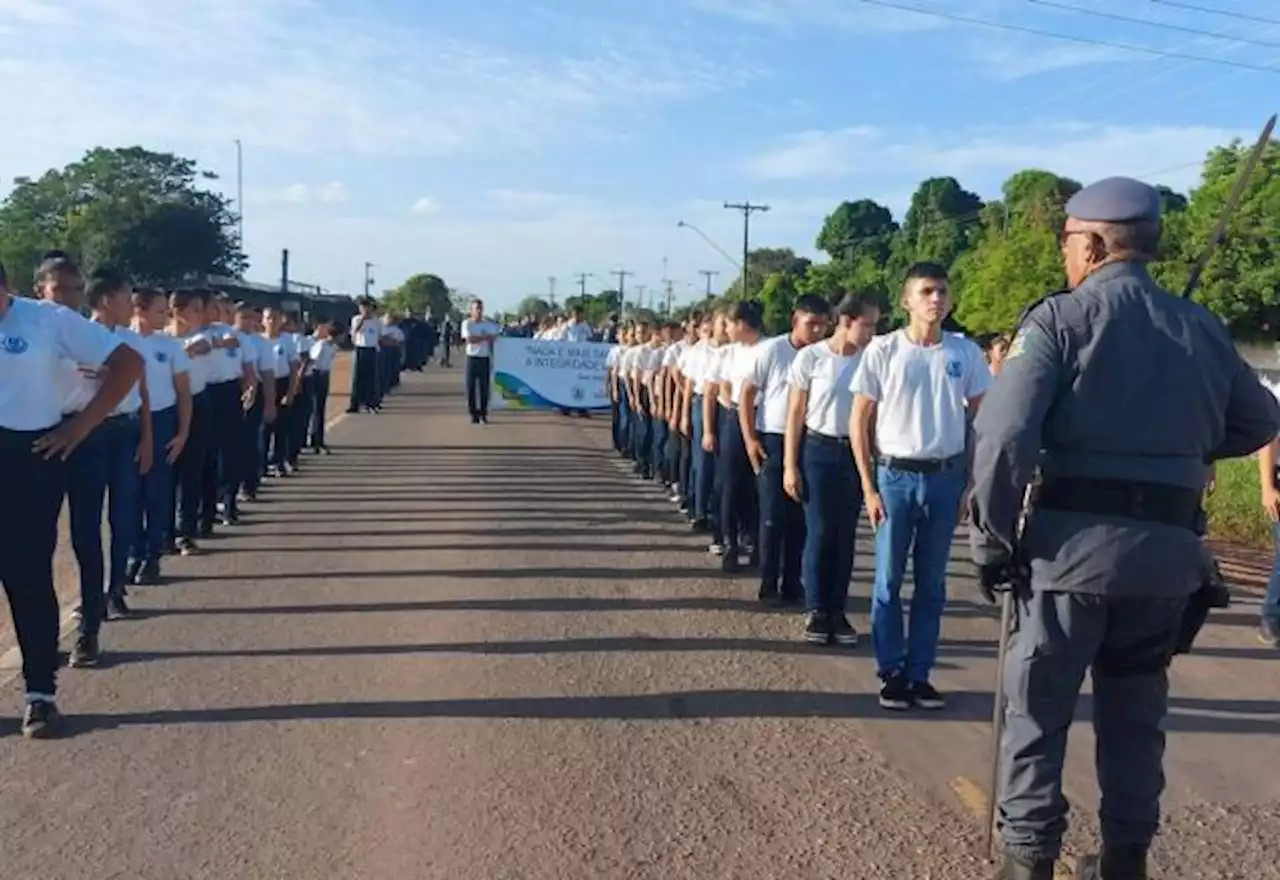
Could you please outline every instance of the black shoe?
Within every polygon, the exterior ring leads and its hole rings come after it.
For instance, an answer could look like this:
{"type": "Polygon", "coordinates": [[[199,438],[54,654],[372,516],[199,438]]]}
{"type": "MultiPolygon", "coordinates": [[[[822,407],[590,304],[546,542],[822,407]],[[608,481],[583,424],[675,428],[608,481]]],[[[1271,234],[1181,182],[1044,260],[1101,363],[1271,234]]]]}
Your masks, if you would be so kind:
{"type": "Polygon", "coordinates": [[[808,643],[827,645],[831,639],[831,632],[830,621],[826,615],[816,611],[809,613],[804,630],[804,638],[808,643]]]}
{"type": "Polygon", "coordinates": [[[1265,645],[1274,648],[1280,648],[1280,618],[1274,618],[1266,617],[1262,619],[1258,635],[1259,640],[1265,645]]]}
{"type": "Polygon", "coordinates": [[[98,666],[100,661],[100,650],[97,635],[81,634],[77,639],[70,654],[69,665],[73,668],[92,668],[98,666]]]}
{"type": "Polygon", "coordinates": [[[198,533],[198,537],[202,539],[208,539],[213,537],[214,533],[214,527],[212,523],[208,523],[200,526],[198,533]]]}
{"type": "Polygon", "coordinates": [[[106,601],[107,617],[108,620],[121,620],[128,619],[132,613],[125,600],[122,594],[117,593],[115,594],[109,594],[106,601]]]}
{"type": "Polygon", "coordinates": [[[690,523],[691,530],[696,534],[706,534],[710,532],[710,527],[708,521],[705,519],[694,518],[690,523]]]}
{"type": "Polygon", "coordinates": [[[480,416],[480,420],[482,424],[488,424],[488,418],[487,413],[482,413],[480,416]]]}
{"type": "Polygon", "coordinates": [[[125,575],[125,583],[136,583],[138,577],[143,565],[140,560],[131,560],[126,564],[125,575]]]}
{"type": "Polygon", "coordinates": [[[782,603],[780,594],[776,584],[772,585],[762,583],[758,589],[757,598],[761,603],[771,607],[780,607],[782,603]]]}
{"type": "Polygon", "coordinates": [[[176,542],[177,552],[184,557],[196,555],[200,552],[199,548],[193,540],[188,538],[179,538],[176,542]]]}
{"type": "Polygon", "coordinates": [[[928,710],[940,710],[946,707],[945,700],[932,685],[927,682],[910,682],[909,687],[909,692],[913,706],[928,710]]]}
{"type": "Polygon", "coordinates": [[[895,674],[885,679],[879,693],[879,703],[882,708],[897,711],[904,711],[910,709],[913,703],[912,696],[908,682],[901,674],[895,674]]]}
{"type": "Polygon", "coordinates": [[[1054,880],[1054,861],[1025,862],[1006,852],[997,880],[1054,880]]]}
{"type": "Polygon", "coordinates": [[[736,575],[742,572],[743,568],[736,548],[726,548],[725,553],[721,561],[721,568],[723,573],[732,575],[736,575]]]}
{"type": "Polygon", "coordinates": [[[832,619],[832,638],[836,644],[844,646],[857,646],[859,638],[857,632],[845,615],[841,615],[832,619]]]}
{"type": "Polygon", "coordinates": [[[160,567],[158,562],[147,562],[139,571],[134,580],[135,584],[141,586],[152,586],[157,584],[160,579],[160,567]]]}
{"type": "Polygon", "coordinates": [[[23,737],[30,739],[49,739],[58,736],[62,717],[53,701],[38,700],[28,703],[24,714],[21,730],[23,737]]]}
{"type": "Polygon", "coordinates": [[[805,599],[802,591],[791,591],[784,589],[780,595],[781,605],[784,607],[796,607],[803,606],[805,599]]]}
{"type": "Polygon", "coordinates": [[[331,449],[326,445],[321,447],[323,454],[327,456],[332,454],[331,449]]]}
{"type": "Polygon", "coordinates": [[[1103,880],[1148,880],[1147,864],[1147,847],[1142,845],[1118,846],[1108,846],[1105,842],[1098,864],[1099,871],[1097,876],[1103,880]]]}

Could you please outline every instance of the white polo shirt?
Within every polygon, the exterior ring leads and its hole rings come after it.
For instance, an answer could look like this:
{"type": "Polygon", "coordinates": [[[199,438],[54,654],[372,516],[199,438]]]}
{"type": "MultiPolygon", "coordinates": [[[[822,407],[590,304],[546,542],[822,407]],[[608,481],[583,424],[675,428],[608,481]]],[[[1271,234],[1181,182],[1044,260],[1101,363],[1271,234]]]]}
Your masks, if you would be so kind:
{"type": "Polygon", "coordinates": [[[985,394],[993,378],[978,346],[963,336],[944,332],[939,344],[929,346],[914,344],[902,329],[876,338],[870,343],[850,387],[853,392],[877,401],[875,437],[878,450],[885,456],[908,459],[944,460],[964,453],[967,428],[967,401],[985,394]]]}
{"type": "MultiPolygon", "coordinates": [[[[208,353],[200,355],[188,355],[191,363],[188,373],[192,396],[197,395],[205,390],[210,381],[210,373],[213,368],[213,361],[219,354],[218,350],[213,350],[208,353]]],[[[209,333],[202,329],[190,333],[179,338],[185,346],[196,342],[203,341],[212,344],[212,339],[209,333]]]]}
{"type": "Polygon", "coordinates": [[[470,357],[492,357],[493,343],[489,340],[474,343],[470,341],[473,335],[499,335],[500,329],[496,323],[483,319],[474,322],[469,318],[462,321],[461,336],[466,342],[466,355],[470,357]]]}
{"type": "MultiPolygon", "coordinates": [[[[243,343],[238,347],[229,349],[215,348],[211,354],[207,374],[208,384],[219,384],[238,380],[242,377],[245,355],[243,343]]],[[[228,337],[241,341],[237,331],[226,324],[214,323],[205,328],[211,340],[216,346],[228,337]]]]}
{"type": "Polygon", "coordinates": [[[575,343],[583,343],[591,341],[593,334],[590,326],[583,322],[575,322],[571,321],[564,326],[560,337],[563,341],[575,343]]]}
{"type": "Polygon", "coordinates": [[[355,315],[351,321],[351,336],[354,346],[358,348],[377,348],[382,331],[382,320],[375,316],[364,318],[360,315],[355,315]]]}
{"type": "Polygon", "coordinates": [[[801,349],[794,347],[789,334],[761,341],[756,347],[756,352],[748,378],[756,390],[755,426],[758,432],[772,434],[785,434],[790,387],[789,378],[792,365],[801,349]]]}
{"type": "Polygon", "coordinates": [[[734,343],[728,346],[718,366],[718,380],[724,389],[727,385],[728,395],[722,394],[722,399],[727,396],[732,406],[736,406],[740,403],[743,384],[751,374],[759,351],[759,346],[766,340],[762,339],[754,344],[734,343]]]}
{"type": "Polygon", "coordinates": [[[705,393],[709,365],[714,349],[707,340],[701,340],[687,348],[681,359],[680,366],[681,373],[688,379],[692,380],[693,393],[700,395],[705,393]]]}
{"type": "Polygon", "coordinates": [[[330,339],[319,339],[312,342],[309,351],[311,362],[311,368],[313,372],[327,374],[331,372],[338,348],[330,339]]]}
{"type": "Polygon", "coordinates": [[[654,347],[650,345],[646,345],[639,360],[640,380],[643,384],[649,385],[662,365],[665,349],[662,347],[654,347]]]}
{"type": "Polygon", "coordinates": [[[282,333],[275,340],[268,337],[263,338],[271,353],[272,370],[277,380],[291,378],[292,366],[300,360],[294,339],[290,334],[282,333]]]}
{"type": "Polygon", "coordinates": [[[181,342],[168,334],[157,332],[140,337],[144,348],[145,371],[151,412],[159,412],[175,406],[177,402],[177,391],[174,385],[174,376],[190,372],[191,362],[181,342]]]}
{"type": "Polygon", "coordinates": [[[833,351],[829,341],[823,341],[805,348],[797,353],[792,363],[788,381],[791,388],[808,393],[804,424],[807,430],[827,437],[848,438],[853,395],[850,384],[864,354],[860,351],[850,356],[840,355],[833,351]]]}
{"type": "Polygon", "coordinates": [[[0,427],[14,431],[42,431],[56,426],[62,418],[64,393],[59,381],[63,361],[100,368],[122,341],[102,327],[61,306],[13,296],[0,323],[0,427]]]}
{"type": "Polygon", "coordinates": [[[666,368],[673,368],[678,370],[685,351],[689,348],[689,344],[683,339],[673,343],[664,350],[662,366],[666,368]]]}

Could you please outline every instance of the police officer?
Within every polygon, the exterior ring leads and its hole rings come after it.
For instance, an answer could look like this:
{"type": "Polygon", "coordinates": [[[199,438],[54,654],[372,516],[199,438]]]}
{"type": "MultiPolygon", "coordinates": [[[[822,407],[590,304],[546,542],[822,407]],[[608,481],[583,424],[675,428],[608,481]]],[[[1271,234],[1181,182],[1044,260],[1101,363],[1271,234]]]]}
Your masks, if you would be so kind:
{"type": "Polygon", "coordinates": [[[1047,297],[1028,310],[977,417],[970,537],[985,598],[1011,589],[1017,614],[1004,671],[1006,706],[999,816],[1006,858],[1000,876],[1009,880],[1050,880],[1068,820],[1061,779],[1068,733],[1085,672],[1092,671],[1103,850],[1100,865],[1102,878],[1146,878],[1147,851],[1158,827],[1169,666],[1181,629],[1212,566],[1201,540],[1200,498],[1208,464],[1221,458],[1246,456],[1274,438],[1280,425],[1277,403],[1238,354],[1222,324],[1203,307],[1163,290],[1146,271],[1159,243],[1160,196],[1152,187],[1130,178],[1108,178],[1083,189],[1068,202],[1060,243],[1070,290],[1047,297]],[[1041,475],[1021,537],[1017,532],[1025,492],[1038,463],[1041,475]]]}
{"type": "Polygon", "coordinates": [[[0,580],[6,593],[22,657],[27,704],[21,730],[28,739],[56,736],[60,717],[55,704],[59,621],[52,560],[58,537],[58,518],[66,486],[68,456],[113,410],[139,380],[144,365],[137,353],[115,336],[64,307],[17,298],[8,291],[4,270],[0,265],[0,483],[10,501],[0,505],[0,533],[5,536],[7,552],[0,553],[0,580]],[[87,404],[64,422],[61,413],[60,361],[65,359],[91,367],[104,366],[101,383],[87,404]]]}

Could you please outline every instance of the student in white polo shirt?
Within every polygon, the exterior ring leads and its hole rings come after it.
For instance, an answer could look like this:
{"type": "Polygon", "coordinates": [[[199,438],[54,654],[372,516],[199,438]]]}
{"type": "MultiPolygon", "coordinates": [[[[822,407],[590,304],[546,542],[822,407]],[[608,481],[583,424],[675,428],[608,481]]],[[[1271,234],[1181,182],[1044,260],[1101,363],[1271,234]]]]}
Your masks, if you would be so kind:
{"type": "Polygon", "coordinates": [[[679,371],[680,358],[688,347],[685,326],[677,322],[671,322],[666,327],[670,342],[664,350],[660,369],[662,410],[664,418],[665,447],[663,451],[665,483],[672,503],[679,503],[683,501],[681,418],[682,409],[681,396],[683,389],[683,378],[679,371]]]}
{"type": "Polygon", "coordinates": [[[921,262],[909,268],[901,300],[908,317],[907,326],[877,339],[868,348],[851,386],[856,396],[850,428],[870,521],[876,531],[876,571],[872,610],[872,633],[881,685],[880,702],[886,709],[941,709],[946,704],[931,683],[946,596],[946,573],[954,531],[966,498],[970,469],[967,451],[968,425],[992,379],[980,349],[967,338],[941,330],[950,308],[946,269],[935,264],[921,262]],[[909,630],[904,640],[900,592],[908,559],[912,561],[914,581],[909,630]]]}
{"type": "Polygon", "coordinates": [[[178,460],[175,483],[176,500],[175,504],[174,549],[185,557],[200,552],[195,540],[199,535],[201,523],[202,482],[206,452],[209,442],[211,413],[207,391],[210,363],[214,350],[209,334],[203,332],[204,301],[199,292],[191,289],[173,291],[170,300],[172,334],[180,340],[190,361],[188,374],[193,406],[190,434],[178,460]]]}
{"type": "Polygon", "coordinates": [[[336,329],[332,322],[323,322],[317,326],[308,353],[309,357],[304,380],[311,405],[307,439],[307,444],[314,454],[329,454],[330,450],[325,441],[325,425],[327,417],[327,401],[330,389],[330,376],[338,348],[332,338],[336,329]]]}
{"type": "Polygon", "coordinates": [[[462,322],[461,336],[466,346],[466,358],[465,379],[469,411],[473,424],[487,423],[492,371],[492,357],[495,342],[501,332],[497,324],[485,318],[483,301],[474,298],[469,305],[469,317],[462,322]]]}
{"type": "Polygon", "coordinates": [[[606,381],[611,403],[611,436],[614,449],[620,455],[625,455],[625,446],[624,439],[627,428],[625,394],[619,371],[621,356],[630,345],[630,336],[629,329],[624,328],[617,342],[610,346],[606,359],[606,381]]]}
{"type": "Polygon", "coordinates": [[[724,542],[720,506],[719,442],[720,422],[725,415],[722,411],[719,383],[721,364],[727,354],[731,341],[729,337],[729,314],[726,309],[715,311],[711,344],[702,367],[703,391],[701,402],[703,425],[701,445],[706,458],[700,479],[699,493],[704,491],[708,500],[709,524],[712,540],[708,550],[713,555],[724,556],[724,542]]]}
{"type": "Polygon", "coordinates": [[[297,390],[298,374],[301,361],[293,336],[285,332],[286,315],[279,306],[268,306],[264,311],[264,337],[271,349],[274,357],[273,374],[276,380],[273,391],[276,415],[268,430],[268,474],[277,477],[287,477],[292,471],[288,462],[292,425],[291,407],[297,390]]]}
{"type": "Polygon", "coordinates": [[[712,353],[716,318],[711,313],[701,316],[697,332],[697,341],[686,350],[680,362],[680,371],[686,380],[682,400],[682,432],[689,437],[690,451],[690,475],[686,502],[690,527],[697,533],[709,532],[713,506],[710,491],[712,476],[709,472],[713,462],[703,445],[707,365],[712,353]]]}
{"type": "Polygon", "coordinates": [[[831,338],[805,348],[795,356],[789,381],[791,389],[785,438],[784,489],[790,497],[802,503],[805,521],[805,540],[800,571],[808,614],[803,638],[814,644],[856,645],[859,636],[845,614],[853,567],[857,521],[862,499],[847,430],[853,395],[849,387],[865,348],[872,337],[881,311],[875,297],[848,293],[836,307],[836,326],[831,338]]]}
{"type": "Polygon", "coordinates": [[[379,355],[382,332],[381,321],[377,316],[375,303],[370,297],[364,297],[357,301],[359,312],[351,320],[350,336],[354,347],[354,356],[350,397],[347,412],[355,414],[363,410],[373,412],[378,410],[379,355]]]}
{"type": "MultiPolygon", "coordinates": [[[[47,738],[58,734],[60,718],[56,705],[59,625],[58,604],[53,577],[53,557],[58,539],[58,520],[68,480],[66,459],[113,410],[139,380],[144,366],[138,354],[102,327],[93,324],[65,307],[18,298],[10,293],[4,268],[0,265],[0,479],[7,501],[0,505],[0,530],[7,548],[0,555],[0,581],[5,591],[22,659],[26,704],[21,731],[27,738],[47,738]],[[104,367],[99,386],[85,406],[63,421],[61,374],[64,359],[90,368],[104,367]]],[[[64,278],[45,278],[45,282],[79,284],[78,273],[69,262],[55,271],[64,278]]]]}
{"type": "Polygon", "coordinates": [[[244,422],[242,395],[246,380],[246,371],[252,367],[246,359],[246,351],[232,323],[233,318],[230,298],[221,293],[208,292],[205,330],[210,336],[215,350],[209,362],[207,393],[212,411],[211,428],[212,447],[206,456],[203,509],[208,510],[206,522],[211,524],[216,516],[221,525],[233,525],[239,520],[235,508],[235,495],[241,481],[244,422]]]}
{"type": "Polygon", "coordinates": [[[721,529],[724,547],[721,570],[730,574],[738,573],[742,567],[740,553],[746,543],[752,565],[759,563],[756,542],[758,519],[754,472],[745,448],[738,409],[743,386],[751,373],[759,342],[763,337],[763,316],[759,303],[741,300],[733,307],[728,320],[729,343],[720,359],[714,376],[719,396],[717,457],[721,529]]]}
{"type": "Polygon", "coordinates": [[[143,340],[146,365],[145,369],[153,442],[151,468],[140,476],[140,503],[127,573],[130,582],[150,586],[159,582],[161,557],[166,531],[172,522],[174,466],[188,439],[192,417],[192,402],[189,379],[190,361],[181,342],[164,331],[168,318],[168,305],[161,291],[150,289],[135,289],[132,295],[133,329],[143,340]]]}
{"type": "Polygon", "coordinates": [[[740,392],[739,419],[746,455],[756,476],[759,505],[758,547],[761,579],[758,598],[768,605],[787,605],[802,602],[801,560],[805,534],[804,511],[799,503],[784,491],[784,437],[786,431],[791,367],[800,351],[824,338],[829,324],[830,306],[822,297],[808,294],[798,298],[792,313],[790,331],[786,334],[760,342],[740,392]]]}

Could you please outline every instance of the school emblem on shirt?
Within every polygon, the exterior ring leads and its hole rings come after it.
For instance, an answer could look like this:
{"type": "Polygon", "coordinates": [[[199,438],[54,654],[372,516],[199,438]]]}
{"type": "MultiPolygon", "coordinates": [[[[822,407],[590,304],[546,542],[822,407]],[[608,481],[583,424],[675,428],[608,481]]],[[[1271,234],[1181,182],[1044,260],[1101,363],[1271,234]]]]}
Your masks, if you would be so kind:
{"type": "Polygon", "coordinates": [[[276,355],[280,356],[284,356],[284,350],[283,345],[276,345],[274,349],[276,355]]]}
{"type": "Polygon", "coordinates": [[[946,368],[946,372],[948,376],[954,379],[957,379],[961,377],[963,373],[963,364],[959,361],[954,360],[948,362],[946,368]]]}
{"type": "Polygon", "coordinates": [[[166,363],[168,360],[168,355],[164,352],[158,350],[155,354],[155,357],[158,363],[166,363]]]}
{"type": "Polygon", "coordinates": [[[29,344],[25,338],[18,336],[4,336],[2,342],[0,342],[0,350],[7,354],[20,355],[24,353],[28,350],[29,344]]]}

